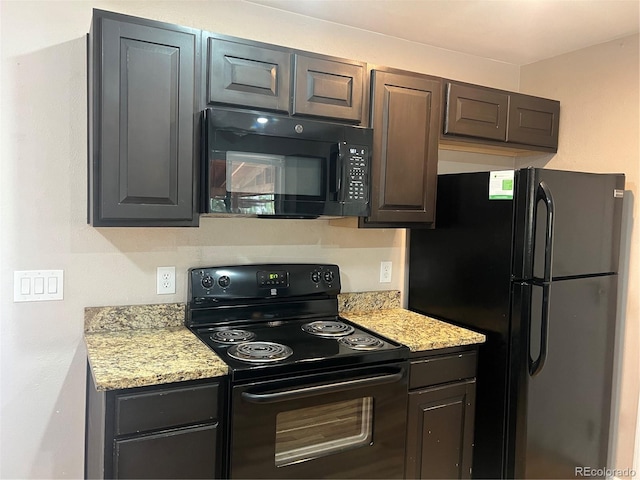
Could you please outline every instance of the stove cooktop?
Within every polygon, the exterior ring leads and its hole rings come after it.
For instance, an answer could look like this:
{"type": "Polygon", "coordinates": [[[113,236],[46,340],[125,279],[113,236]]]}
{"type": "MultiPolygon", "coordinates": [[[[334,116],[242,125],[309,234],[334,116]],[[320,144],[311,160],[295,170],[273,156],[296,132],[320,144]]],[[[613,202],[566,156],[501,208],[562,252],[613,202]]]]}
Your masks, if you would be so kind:
{"type": "Polygon", "coordinates": [[[408,352],[407,347],[368,331],[341,318],[320,320],[326,322],[321,335],[309,333],[309,325],[319,320],[293,319],[268,322],[237,324],[230,326],[208,326],[195,329],[196,335],[225,361],[229,367],[233,380],[266,376],[274,376],[353,365],[370,364],[405,358],[408,352]],[[243,351],[254,345],[258,357],[254,359],[245,358],[243,351]]]}
{"type": "Polygon", "coordinates": [[[323,264],[260,264],[235,266],[194,268],[189,271],[189,298],[186,325],[227,364],[233,381],[322,371],[337,368],[374,364],[408,358],[408,348],[339,317],[337,296],[340,291],[340,273],[337,265],[323,264]]]}

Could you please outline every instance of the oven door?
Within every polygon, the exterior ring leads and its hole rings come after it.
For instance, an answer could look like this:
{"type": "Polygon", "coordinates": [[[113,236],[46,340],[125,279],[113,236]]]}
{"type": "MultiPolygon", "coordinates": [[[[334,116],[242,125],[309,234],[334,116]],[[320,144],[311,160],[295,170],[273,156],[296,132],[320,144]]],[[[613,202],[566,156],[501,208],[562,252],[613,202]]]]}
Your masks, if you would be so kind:
{"type": "Polygon", "coordinates": [[[309,375],[282,380],[261,382],[232,387],[230,478],[402,478],[404,474],[404,459],[407,404],[407,362],[383,366],[362,368],[321,375],[309,375]]]}

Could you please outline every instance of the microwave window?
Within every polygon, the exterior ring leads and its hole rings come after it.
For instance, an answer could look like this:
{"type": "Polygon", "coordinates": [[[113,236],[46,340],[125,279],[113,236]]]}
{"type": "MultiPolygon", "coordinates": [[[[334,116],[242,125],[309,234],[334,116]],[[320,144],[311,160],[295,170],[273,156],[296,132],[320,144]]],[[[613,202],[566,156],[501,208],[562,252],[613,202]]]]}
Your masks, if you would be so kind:
{"type": "Polygon", "coordinates": [[[363,397],[355,399],[282,412],[278,413],[276,418],[275,465],[279,467],[349,450],[370,445],[372,440],[373,410],[373,397],[363,397]]]}
{"type": "Polygon", "coordinates": [[[288,156],[228,151],[226,155],[226,181],[227,191],[232,193],[253,194],[266,194],[308,196],[317,197],[321,195],[323,184],[322,163],[323,159],[314,157],[288,156]]]}

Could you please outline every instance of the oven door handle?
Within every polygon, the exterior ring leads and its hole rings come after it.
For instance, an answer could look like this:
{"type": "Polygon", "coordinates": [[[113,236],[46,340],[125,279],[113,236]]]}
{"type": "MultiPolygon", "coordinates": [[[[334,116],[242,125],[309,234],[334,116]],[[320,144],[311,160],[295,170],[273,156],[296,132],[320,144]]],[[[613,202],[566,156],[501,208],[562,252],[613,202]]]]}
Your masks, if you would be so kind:
{"type": "Polygon", "coordinates": [[[302,387],[280,391],[260,393],[242,392],[241,395],[243,399],[249,402],[263,404],[294,400],[311,396],[336,392],[349,389],[366,387],[397,382],[401,380],[404,375],[404,370],[397,373],[337,382],[323,385],[317,385],[302,387]]]}

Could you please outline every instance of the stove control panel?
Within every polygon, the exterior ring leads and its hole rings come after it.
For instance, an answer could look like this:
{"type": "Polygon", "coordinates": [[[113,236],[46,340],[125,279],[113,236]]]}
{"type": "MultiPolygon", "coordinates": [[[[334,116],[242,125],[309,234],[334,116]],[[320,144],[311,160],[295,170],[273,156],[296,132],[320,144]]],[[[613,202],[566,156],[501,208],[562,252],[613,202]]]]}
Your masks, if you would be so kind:
{"type": "Polygon", "coordinates": [[[339,266],[331,264],[259,264],[218,267],[193,268],[189,270],[189,301],[209,300],[218,301],[232,300],[242,298],[246,299],[271,297],[284,298],[317,294],[336,295],[341,291],[339,266]]]}

